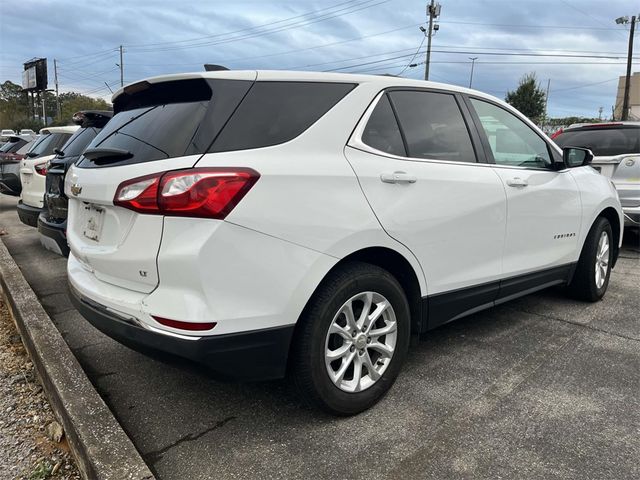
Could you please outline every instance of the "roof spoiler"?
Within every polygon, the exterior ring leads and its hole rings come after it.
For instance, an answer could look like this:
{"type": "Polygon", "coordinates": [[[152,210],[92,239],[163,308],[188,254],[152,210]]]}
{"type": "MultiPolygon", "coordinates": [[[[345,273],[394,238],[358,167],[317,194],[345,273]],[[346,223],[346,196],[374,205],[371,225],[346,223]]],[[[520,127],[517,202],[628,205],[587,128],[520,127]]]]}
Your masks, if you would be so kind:
{"type": "Polygon", "coordinates": [[[113,112],[111,111],[85,110],[87,111],[80,111],[75,113],[72,118],[74,124],[81,126],[83,128],[92,127],[96,127],[101,128],[113,117],[113,112]]]}

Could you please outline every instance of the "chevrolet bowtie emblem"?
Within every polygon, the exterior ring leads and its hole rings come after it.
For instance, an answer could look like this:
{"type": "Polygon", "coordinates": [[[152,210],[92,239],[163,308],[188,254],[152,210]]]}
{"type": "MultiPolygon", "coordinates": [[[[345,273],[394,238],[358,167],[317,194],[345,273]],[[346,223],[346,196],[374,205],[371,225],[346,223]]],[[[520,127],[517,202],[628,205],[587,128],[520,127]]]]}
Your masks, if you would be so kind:
{"type": "Polygon", "coordinates": [[[77,196],[82,192],[82,188],[81,186],[77,184],[73,184],[70,189],[72,194],[76,196],[77,196]]]}

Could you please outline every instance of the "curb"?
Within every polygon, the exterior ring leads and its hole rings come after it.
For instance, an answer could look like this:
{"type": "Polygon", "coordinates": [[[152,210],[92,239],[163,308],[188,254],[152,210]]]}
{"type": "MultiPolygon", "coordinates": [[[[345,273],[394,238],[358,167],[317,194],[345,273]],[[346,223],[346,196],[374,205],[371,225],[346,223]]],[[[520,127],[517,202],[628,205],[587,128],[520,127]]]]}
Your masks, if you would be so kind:
{"type": "Polygon", "coordinates": [[[41,380],[44,390],[56,416],[62,425],[81,473],[86,479],[123,480],[154,480],[154,476],[124,431],[85,374],[80,365],[27,282],[2,241],[0,241],[0,284],[2,294],[17,325],[23,341],[41,380]]]}

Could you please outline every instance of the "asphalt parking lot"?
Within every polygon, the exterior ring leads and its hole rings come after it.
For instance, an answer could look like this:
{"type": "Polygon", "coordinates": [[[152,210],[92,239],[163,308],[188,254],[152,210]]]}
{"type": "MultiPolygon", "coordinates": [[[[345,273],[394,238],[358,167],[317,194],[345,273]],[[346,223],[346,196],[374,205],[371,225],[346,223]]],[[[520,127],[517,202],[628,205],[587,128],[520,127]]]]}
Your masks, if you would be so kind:
{"type": "Polygon", "coordinates": [[[4,243],[97,389],[159,479],[248,478],[499,478],[640,479],[640,238],[630,231],[603,302],[588,304],[566,299],[558,289],[541,292],[437,329],[412,349],[408,362],[393,389],[376,407],[354,418],[336,419],[302,407],[285,382],[242,384],[221,383],[189,365],[169,364],[137,353],[107,338],[84,321],[70,304],[66,294],[65,259],[40,248],[36,230],[20,224],[15,211],[16,199],[0,195],[0,229],[4,243]]]}

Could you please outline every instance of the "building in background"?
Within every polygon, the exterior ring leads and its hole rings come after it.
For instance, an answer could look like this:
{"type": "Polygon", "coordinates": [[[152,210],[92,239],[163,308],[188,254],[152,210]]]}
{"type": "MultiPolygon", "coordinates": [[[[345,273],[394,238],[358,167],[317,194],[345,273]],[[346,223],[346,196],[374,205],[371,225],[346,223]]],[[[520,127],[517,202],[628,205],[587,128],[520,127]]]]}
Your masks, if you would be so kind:
{"type": "MultiPolygon", "coordinates": [[[[629,100],[629,120],[640,120],[640,72],[634,72],[631,77],[630,81],[629,100]]],[[[624,98],[625,82],[626,76],[620,76],[619,79],[618,87],[614,112],[615,119],[620,119],[622,115],[622,109],[624,98]]]]}

